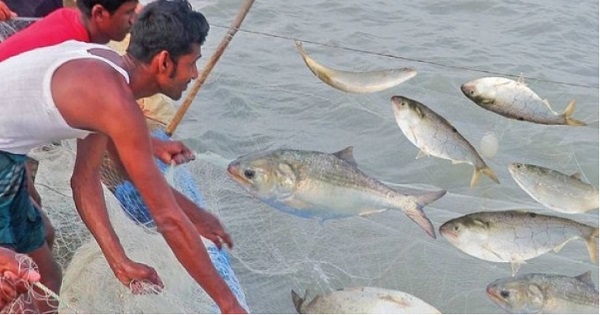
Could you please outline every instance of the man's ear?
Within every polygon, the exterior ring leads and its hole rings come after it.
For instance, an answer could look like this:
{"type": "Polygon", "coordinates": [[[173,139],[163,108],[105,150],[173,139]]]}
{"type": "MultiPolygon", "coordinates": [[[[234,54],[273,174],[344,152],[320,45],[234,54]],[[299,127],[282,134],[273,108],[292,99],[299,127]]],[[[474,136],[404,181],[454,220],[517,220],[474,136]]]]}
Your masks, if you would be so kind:
{"type": "Polygon", "coordinates": [[[164,50],[162,50],[153,58],[154,60],[157,64],[158,68],[158,72],[166,72],[169,67],[173,66],[172,61],[172,60],[168,51],[164,50]]]}
{"type": "Polygon", "coordinates": [[[93,19],[97,18],[102,19],[106,16],[107,17],[110,15],[108,11],[102,5],[98,4],[97,4],[93,6],[91,10],[91,18],[93,19]]]}

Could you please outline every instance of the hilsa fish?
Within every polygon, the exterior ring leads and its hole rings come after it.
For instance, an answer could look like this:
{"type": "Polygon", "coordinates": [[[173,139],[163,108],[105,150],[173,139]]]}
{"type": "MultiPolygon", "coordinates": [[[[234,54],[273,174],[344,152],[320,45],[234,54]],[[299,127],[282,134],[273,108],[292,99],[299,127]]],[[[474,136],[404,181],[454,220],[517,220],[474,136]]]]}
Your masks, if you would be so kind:
{"type": "Polygon", "coordinates": [[[548,314],[553,313],[571,314],[576,313],[599,314],[599,293],[592,280],[590,271],[574,277],[560,275],[537,273],[533,273],[512,277],[501,278],[489,284],[485,290],[490,299],[504,310],[510,313],[523,313],[527,314],[542,313],[548,314]]]}
{"type": "Polygon", "coordinates": [[[499,183],[498,179],[494,173],[486,164],[472,145],[444,118],[420,102],[401,96],[393,96],[391,100],[397,124],[409,141],[420,149],[417,158],[430,155],[445,159],[450,160],[454,163],[466,163],[474,165],[475,169],[470,183],[470,187],[475,187],[482,172],[495,182],[499,183]]]}
{"type": "Polygon", "coordinates": [[[569,241],[577,239],[584,239],[591,259],[594,263],[598,264],[598,228],[587,225],[565,218],[538,214],[531,212],[516,210],[505,210],[473,213],[448,221],[439,227],[439,231],[450,243],[465,253],[484,260],[495,262],[506,262],[511,264],[513,275],[517,273],[519,268],[525,261],[539,256],[553,250],[558,253],[569,241]]]}
{"type": "Polygon", "coordinates": [[[353,93],[372,93],[384,90],[400,84],[412,78],[417,74],[416,70],[409,68],[403,68],[384,70],[369,71],[363,72],[353,72],[333,69],[325,66],[317,62],[307,54],[300,41],[295,41],[296,47],[308,68],[320,79],[327,84],[342,91],[353,93]]]}
{"type": "Polygon", "coordinates": [[[511,163],[508,168],[511,175],[516,182],[524,191],[541,204],[549,208],[558,212],[571,214],[576,213],[582,213],[599,207],[599,192],[597,188],[590,184],[583,182],[580,177],[579,173],[568,175],[555,170],[536,165],[520,163],[511,163]]]}
{"type": "Polygon", "coordinates": [[[292,150],[282,149],[243,155],[229,164],[227,170],[230,177],[258,199],[279,210],[302,217],[316,217],[326,219],[356,216],[363,216],[391,209],[401,210],[431,236],[435,239],[435,232],[432,224],[421,208],[446,194],[445,190],[425,193],[421,195],[407,195],[394,190],[359,170],[353,156],[352,146],[338,152],[331,154],[315,151],[292,150]]]}
{"type": "Polygon", "coordinates": [[[470,81],[461,85],[461,90],[465,96],[483,108],[509,118],[541,124],[552,125],[559,125],[582,126],[587,124],[571,117],[575,109],[575,100],[571,101],[562,114],[559,114],[552,109],[548,101],[539,97],[536,93],[526,86],[521,77],[518,81],[500,77],[485,77],[470,81]]]}
{"type": "Polygon", "coordinates": [[[325,294],[315,296],[312,301],[306,303],[306,293],[304,298],[300,297],[295,291],[291,290],[293,303],[298,313],[303,314],[440,314],[440,311],[434,307],[412,295],[401,291],[370,287],[356,287],[354,288],[346,288],[338,290],[325,294]]]}

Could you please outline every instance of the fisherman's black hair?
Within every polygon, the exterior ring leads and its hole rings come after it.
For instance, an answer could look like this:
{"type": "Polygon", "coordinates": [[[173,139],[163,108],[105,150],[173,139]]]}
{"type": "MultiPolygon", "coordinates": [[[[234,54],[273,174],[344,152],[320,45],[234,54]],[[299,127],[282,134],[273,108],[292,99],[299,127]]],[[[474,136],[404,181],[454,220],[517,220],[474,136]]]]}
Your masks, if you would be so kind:
{"type": "Polygon", "coordinates": [[[123,4],[129,2],[138,2],[138,0],[77,0],[76,2],[79,10],[87,17],[91,17],[91,13],[92,9],[95,5],[100,5],[106,9],[111,15],[123,4]]]}
{"type": "Polygon", "coordinates": [[[139,14],[132,28],[130,41],[127,53],[136,59],[145,63],[149,63],[156,54],[164,50],[168,51],[171,56],[175,61],[181,56],[192,52],[192,44],[203,45],[209,30],[209,25],[205,17],[199,12],[194,11],[190,3],[186,0],[158,0],[145,6],[139,14]]]}

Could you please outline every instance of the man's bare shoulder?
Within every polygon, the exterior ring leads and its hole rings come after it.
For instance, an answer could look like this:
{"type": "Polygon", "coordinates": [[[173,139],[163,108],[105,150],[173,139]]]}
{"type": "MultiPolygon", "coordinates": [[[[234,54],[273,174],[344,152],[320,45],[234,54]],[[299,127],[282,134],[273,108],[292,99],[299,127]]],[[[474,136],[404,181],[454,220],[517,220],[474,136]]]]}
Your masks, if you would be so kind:
{"type": "MultiPolygon", "coordinates": [[[[97,128],[103,125],[102,121],[135,114],[135,110],[139,111],[132,92],[128,84],[126,77],[111,65],[105,61],[93,58],[83,58],[69,61],[57,68],[52,78],[51,85],[51,92],[56,106],[67,123],[72,127],[103,132],[97,128]]],[[[105,50],[103,57],[118,65],[120,58],[114,51],[105,50]],[[110,54],[114,54],[117,58],[113,60],[110,54]]]]}

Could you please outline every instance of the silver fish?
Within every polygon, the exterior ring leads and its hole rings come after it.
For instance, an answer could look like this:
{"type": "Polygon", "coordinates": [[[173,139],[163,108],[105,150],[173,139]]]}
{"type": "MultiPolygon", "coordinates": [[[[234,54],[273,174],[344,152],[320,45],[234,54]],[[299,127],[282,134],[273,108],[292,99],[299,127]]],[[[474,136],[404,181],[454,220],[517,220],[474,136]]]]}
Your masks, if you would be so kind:
{"type": "Polygon", "coordinates": [[[467,163],[475,166],[475,170],[471,180],[470,187],[474,187],[477,183],[481,173],[485,174],[498,184],[499,182],[493,171],[489,168],[475,149],[447,120],[424,105],[414,100],[401,96],[393,96],[391,99],[396,120],[398,125],[406,137],[416,146],[421,150],[416,158],[429,155],[450,160],[454,163],[467,163]]]}
{"type": "Polygon", "coordinates": [[[314,59],[310,57],[304,49],[300,41],[295,41],[295,45],[304,61],[310,70],[320,79],[327,84],[342,91],[354,93],[369,93],[378,92],[400,84],[413,77],[417,74],[416,70],[409,68],[404,68],[362,72],[354,72],[332,69],[317,63],[314,59]]]}
{"type": "Polygon", "coordinates": [[[543,205],[553,210],[564,213],[582,213],[599,207],[599,193],[597,188],[589,184],[582,181],[579,174],[568,175],[551,169],[535,165],[519,163],[511,163],[508,168],[510,173],[519,186],[534,199],[543,205]]]}
{"type": "Polygon", "coordinates": [[[283,149],[256,153],[242,156],[230,163],[227,170],[231,178],[247,190],[252,195],[275,208],[302,217],[317,217],[323,219],[346,217],[358,215],[364,216],[390,209],[401,210],[431,236],[435,238],[433,226],[422,210],[423,206],[443,196],[447,191],[428,192],[421,195],[405,195],[394,190],[359,170],[352,154],[352,146],[341,151],[331,154],[314,151],[290,150],[283,149]]]}
{"type": "Polygon", "coordinates": [[[442,225],[438,231],[453,245],[465,253],[484,260],[495,262],[506,262],[511,263],[513,274],[516,274],[521,264],[528,260],[539,256],[553,250],[557,253],[568,242],[579,238],[584,239],[591,259],[594,263],[598,263],[598,228],[586,225],[569,219],[516,210],[506,210],[474,213],[450,220],[442,225]]]}
{"type": "Polygon", "coordinates": [[[571,277],[559,275],[536,273],[526,274],[514,277],[509,277],[498,279],[487,286],[486,293],[493,302],[509,313],[524,313],[528,314],[539,313],[576,313],[599,314],[599,294],[591,278],[591,273],[589,271],[576,277],[571,277]]]}
{"type": "Polygon", "coordinates": [[[515,81],[507,78],[499,77],[485,77],[464,83],[461,87],[461,90],[465,96],[481,107],[506,117],[519,120],[549,125],[560,125],[583,126],[587,123],[571,118],[571,116],[575,108],[575,102],[573,99],[561,115],[553,110],[547,100],[541,98],[523,83],[522,79],[515,81]]]}
{"type": "Polygon", "coordinates": [[[434,307],[410,294],[400,291],[371,287],[356,287],[354,288],[346,288],[331,292],[327,294],[318,295],[310,302],[306,304],[306,293],[304,298],[300,297],[297,293],[292,290],[292,300],[297,311],[301,314],[440,314],[440,311],[434,307]]]}

